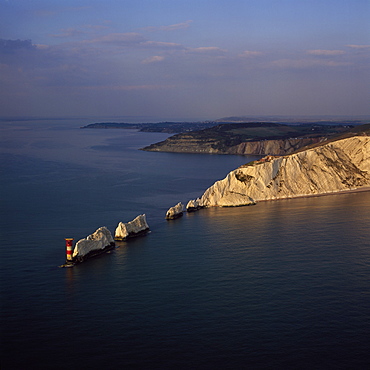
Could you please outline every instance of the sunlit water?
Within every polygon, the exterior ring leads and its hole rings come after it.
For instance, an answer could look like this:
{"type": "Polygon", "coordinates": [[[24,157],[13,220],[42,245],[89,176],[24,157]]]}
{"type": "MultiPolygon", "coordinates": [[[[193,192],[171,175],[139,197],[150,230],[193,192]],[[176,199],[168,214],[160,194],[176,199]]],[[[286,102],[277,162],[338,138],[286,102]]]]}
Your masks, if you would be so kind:
{"type": "Polygon", "coordinates": [[[254,157],[153,153],[136,150],[146,145],[165,139],[167,134],[141,133],[131,130],[79,130],[80,122],[15,122],[1,124],[1,309],[2,369],[315,369],[366,369],[370,359],[370,192],[356,193],[260,203],[250,207],[201,210],[172,222],[164,221],[165,210],[179,201],[185,202],[198,196],[216,180],[254,157]],[[128,222],[141,213],[146,213],[151,233],[144,237],[121,243],[115,251],[70,269],[57,268],[65,259],[64,237],[83,238],[102,225],[113,231],[119,221],[128,222]]]}

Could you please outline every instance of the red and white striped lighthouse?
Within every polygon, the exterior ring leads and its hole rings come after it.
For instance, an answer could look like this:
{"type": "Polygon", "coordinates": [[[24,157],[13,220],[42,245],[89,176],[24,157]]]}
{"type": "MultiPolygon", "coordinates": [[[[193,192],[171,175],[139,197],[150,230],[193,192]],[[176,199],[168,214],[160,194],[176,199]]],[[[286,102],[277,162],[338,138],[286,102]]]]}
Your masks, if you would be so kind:
{"type": "Polygon", "coordinates": [[[72,258],[73,246],[73,238],[65,238],[66,244],[66,258],[67,262],[70,261],[72,261],[73,257],[72,258]]]}

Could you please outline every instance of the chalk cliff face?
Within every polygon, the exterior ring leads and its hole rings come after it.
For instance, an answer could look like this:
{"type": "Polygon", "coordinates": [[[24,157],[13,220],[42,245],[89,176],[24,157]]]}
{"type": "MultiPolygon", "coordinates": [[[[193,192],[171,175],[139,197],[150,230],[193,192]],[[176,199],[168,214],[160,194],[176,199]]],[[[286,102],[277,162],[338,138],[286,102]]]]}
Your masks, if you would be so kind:
{"type": "Polygon", "coordinates": [[[86,255],[91,252],[98,250],[101,250],[115,243],[109,230],[105,227],[101,227],[92,234],[83,239],[79,240],[76,244],[73,253],[73,258],[82,257],[86,255]]]}
{"type": "Polygon", "coordinates": [[[240,206],[253,204],[257,201],[289,198],[345,191],[370,186],[370,136],[356,136],[332,142],[291,155],[275,158],[270,158],[245,165],[229,173],[225,179],[218,181],[205,191],[201,199],[201,205],[206,207],[213,206],[240,206]]]}
{"type": "Polygon", "coordinates": [[[119,222],[119,223],[115,231],[115,240],[119,240],[122,241],[127,239],[127,238],[135,236],[149,230],[149,227],[146,220],[146,216],[147,215],[144,214],[137,216],[134,220],[127,223],[125,223],[119,222]]]}

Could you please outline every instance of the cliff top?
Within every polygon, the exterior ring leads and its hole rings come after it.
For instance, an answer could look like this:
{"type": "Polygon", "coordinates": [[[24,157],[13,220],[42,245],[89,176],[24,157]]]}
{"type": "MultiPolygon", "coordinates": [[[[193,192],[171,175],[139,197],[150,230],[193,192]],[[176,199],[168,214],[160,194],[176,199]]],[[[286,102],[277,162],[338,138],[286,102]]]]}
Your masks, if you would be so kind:
{"type": "Polygon", "coordinates": [[[200,130],[181,133],[174,135],[162,142],[153,144],[143,149],[146,150],[166,150],[170,146],[183,147],[185,152],[188,145],[197,146],[206,145],[217,151],[224,151],[243,142],[270,140],[283,140],[291,138],[322,138],[326,140],[331,137],[335,137],[351,130],[355,130],[362,126],[355,127],[352,125],[335,123],[329,124],[323,124],[319,122],[304,124],[295,124],[295,125],[270,122],[245,122],[243,123],[225,123],[200,130]]]}

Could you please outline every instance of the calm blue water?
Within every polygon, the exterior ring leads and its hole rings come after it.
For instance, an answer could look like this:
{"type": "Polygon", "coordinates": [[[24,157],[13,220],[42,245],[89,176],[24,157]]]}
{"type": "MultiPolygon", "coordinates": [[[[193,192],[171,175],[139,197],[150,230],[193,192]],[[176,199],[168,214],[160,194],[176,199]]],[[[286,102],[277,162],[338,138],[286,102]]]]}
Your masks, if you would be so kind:
{"type": "Polygon", "coordinates": [[[1,153],[1,369],[366,369],[370,363],[370,192],[260,203],[251,207],[202,210],[172,222],[164,221],[165,210],[179,201],[185,202],[198,196],[216,180],[254,157],[153,153],[136,150],[141,147],[167,138],[166,134],[140,133],[129,130],[79,130],[81,122],[3,122],[0,127],[1,153]],[[65,259],[64,237],[83,238],[102,225],[113,231],[119,221],[128,222],[141,213],[146,213],[152,232],[145,237],[123,243],[113,252],[70,269],[57,268],[65,259]]]}

